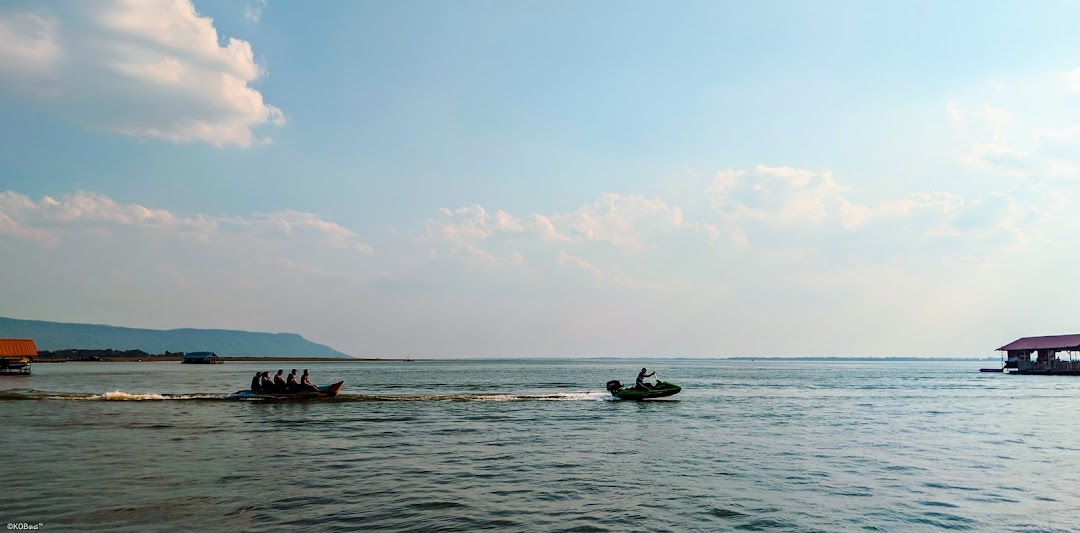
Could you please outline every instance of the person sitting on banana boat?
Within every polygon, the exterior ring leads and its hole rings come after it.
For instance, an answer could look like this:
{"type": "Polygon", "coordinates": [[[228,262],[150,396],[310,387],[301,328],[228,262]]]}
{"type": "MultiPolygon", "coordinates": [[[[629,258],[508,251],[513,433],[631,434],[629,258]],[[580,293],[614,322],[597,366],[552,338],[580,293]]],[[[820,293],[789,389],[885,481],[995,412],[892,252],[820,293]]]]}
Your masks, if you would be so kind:
{"type": "Polygon", "coordinates": [[[301,387],[306,387],[313,391],[318,392],[319,390],[318,386],[314,384],[311,380],[308,369],[304,369],[301,380],[301,387]]]}
{"type": "Polygon", "coordinates": [[[270,377],[269,371],[264,371],[260,379],[258,391],[271,392],[274,390],[274,384],[270,377]]]}

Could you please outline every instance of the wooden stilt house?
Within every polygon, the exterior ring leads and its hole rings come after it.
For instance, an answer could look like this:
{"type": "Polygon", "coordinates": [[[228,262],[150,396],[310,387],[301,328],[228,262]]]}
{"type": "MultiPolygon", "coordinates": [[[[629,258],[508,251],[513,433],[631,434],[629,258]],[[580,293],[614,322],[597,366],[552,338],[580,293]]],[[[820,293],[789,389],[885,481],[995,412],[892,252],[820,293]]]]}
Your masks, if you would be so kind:
{"type": "Polygon", "coordinates": [[[35,343],[32,339],[0,339],[0,375],[30,375],[32,360],[38,355],[35,343]]]}

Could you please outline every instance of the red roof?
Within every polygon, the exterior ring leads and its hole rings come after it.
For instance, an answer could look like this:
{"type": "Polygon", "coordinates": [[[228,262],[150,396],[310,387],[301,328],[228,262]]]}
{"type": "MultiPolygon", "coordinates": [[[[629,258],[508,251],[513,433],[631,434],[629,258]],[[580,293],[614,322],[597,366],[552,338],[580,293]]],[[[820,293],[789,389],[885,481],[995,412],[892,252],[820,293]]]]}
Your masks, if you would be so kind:
{"type": "Polygon", "coordinates": [[[1024,350],[1053,349],[1063,350],[1067,349],[1080,350],[1080,334],[1070,334],[1068,335],[1059,335],[1021,338],[997,349],[999,351],[1024,350]]]}
{"type": "Polygon", "coordinates": [[[37,356],[37,351],[35,343],[32,339],[0,339],[0,357],[33,357],[37,356]]]}

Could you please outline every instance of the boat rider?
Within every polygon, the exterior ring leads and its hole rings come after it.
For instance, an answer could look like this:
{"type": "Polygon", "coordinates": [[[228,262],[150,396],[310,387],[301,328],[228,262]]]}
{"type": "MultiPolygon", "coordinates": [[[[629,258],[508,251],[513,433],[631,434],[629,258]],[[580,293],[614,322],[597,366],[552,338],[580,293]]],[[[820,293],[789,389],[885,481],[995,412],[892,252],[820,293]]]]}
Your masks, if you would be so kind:
{"type": "Polygon", "coordinates": [[[301,384],[309,388],[314,391],[319,391],[318,387],[311,381],[308,369],[304,369],[301,380],[301,384]]]}
{"type": "Polygon", "coordinates": [[[274,386],[273,382],[270,378],[268,371],[263,371],[259,383],[259,391],[269,392],[274,390],[274,386]]]}
{"type": "Polygon", "coordinates": [[[276,390],[281,391],[286,390],[286,384],[283,377],[283,369],[279,369],[273,379],[274,386],[276,390]]]}
{"type": "Polygon", "coordinates": [[[298,388],[297,373],[297,369],[292,369],[286,380],[286,388],[290,391],[294,390],[298,388]]]}
{"type": "Polygon", "coordinates": [[[257,392],[261,389],[261,378],[263,373],[261,371],[256,373],[252,379],[251,384],[251,390],[257,392]]]}
{"type": "Polygon", "coordinates": [[[642,368],[637,377],[636,380],[635,388],[644,390],[649,388],[649,385],[644,382],[645,377],[651,377],[655,375],[655,372],[646,374],[647,370],[646,368],[642,368]]]}

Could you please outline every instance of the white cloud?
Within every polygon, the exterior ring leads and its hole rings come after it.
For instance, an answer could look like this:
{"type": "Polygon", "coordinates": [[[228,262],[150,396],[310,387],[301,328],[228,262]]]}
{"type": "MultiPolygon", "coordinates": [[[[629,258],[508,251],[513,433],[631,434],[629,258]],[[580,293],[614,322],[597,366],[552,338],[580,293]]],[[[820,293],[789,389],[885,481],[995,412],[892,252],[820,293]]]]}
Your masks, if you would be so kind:
{"type": "Polygon", "coordinates": [[[575,213],[553,217],[557,223],[565,223],[570,234],[582,240],[608,243],[617,247],[638,250],[651,245],[646,236],[680,227],[684,223],[682,209],[669,206],[658,198],[650,198],[639,195],[624,195],[604,193],[595,201],[580,208],[575,213]]]}
{"type": "Polygon", "coordinates": [[[282,125],[285,117],[279,109],[264,102],[262,94],[249,85],[265,75],[255,60],[250,43],[230,37],[223,46],[211,19],[199,15],[189,0],[112,0],[105,2],[60,2],[47,14],[28,12],[0,14],[0,66],[11,84],[37,98],[47,99],[49,107],[65,114],[70,120],[97,129],[176,142],[207,142],[218,146],[231,145],[248,147],[257,142],[255,129],[268,125],[282,125]]]}
{"type": "Polygon", "coordinates": [[[889,333],[895,317],[919,316],[909,333],[964,309],[957,299],[986,298],[985,287],[1022,268],[1027,257],[1041,262],[1039,224],[1064,209],[1066,198],[1052,202],[1038,190],[970,195],[928,191],[870,205],[828,172],[785,167],[760,167],[719,172],[700,213],[653,196],[604,195],[566,213],[520,216],[475,205],[442,211],[428,222],[421,239],[387,228],[376,256],[353,230],[315,214],[289,210],[238,217],[191,215],[116,200],[90,192],[35,199],[9,191],[0,194],[0,251],[16,258],[4,292],[42,318],[94,320],[148,327],[204,326],[294,330],[316,338],[319,331],[355,354],[448,354],[446,346],[468,355],[496,355],[523,345],[521,353],[548,354],[571,347],[605,353],[657,353],[668,348],[689,355],[717,355],[715,346],[782,351],[788,346],[761,347],[753,341],[779,326],[809,340],[797,349],[825,346],[838,330],[855,330],[871,339],[889,333]],[[739,223],[749,245],[732,246],[728,223],[739,223]],[[61,301],[82,315],[59,316],[49,311],[49,302],[61,301]],[[951,296],[947,306],[934,302],[943,293],[951,296]],[[428,248],[437,251],[436,261],[423,257],[428,248]],[[584,223],[593,233],[577,230],[584,223]]]}
{"type": "Polygon", "coordinates": [[[657,246],[653,239],[671,230],[704,231],[712,235],[718,232],[717,228],[698,222],[686,224],[681,209],[670,206],[658,198],[650,198],[638,195],[623,195],[604,193],[594,202],[582,206],[572,213],[546,215],[537,213],[521,218],[500,210],[491,215],[483,206],[477,205],[455,209],[441,208],[439,218],[428,220],[426,236],[430,243],[446,245],[453,254],[485,258],[489,264],[521,264],[524,256],[515,248],[539,243],[593,243],[609,245],[619,250],[638,251],[657,246]],[[490,252],[499,248],[502,252],[490,252]]]}
{"type": "Polygon", "coordinates": [[[788,167],[770,167],[759,165],[752,171],[729,170],[718,173],[705,193],[712,206],[738,227],[744,220],[755,220],[764,222],[799,225],[803,224],[818,225],[835,222],[848,230],[862,225],[871,216],[868,208],[853,203],[846,196],[846,189],[840,186],[829,171],[813,171],[788,167]]]}
{"type": "Polygon", "coordinates": [[[949,102],[946,108],[946,112],[949,117],[954,121],[958,122],[962,122],[964,119],[963,113],[955,106],[953,102],[949,102]]]}
{"type": "Polygon", "coordinates": [[[1019,178],[1032,182],[1069,179],[1072,173],[1067,170],[1080,163],[1076,155],[1080,149],[1080,135],[1075,94],[1064,94],[1061,89],[1062,79],[1066,89],[1074,93],[1080,92],[1080,68],[1050,76],[1037,77],[1018,84],[1007,94],[998,93],[970,95],[965,99],[979,103],[965,106],[976,111],[962,111],[958,105],[951,102],[945,111],[956,125],[959,139],[965,146],[958,155],[961,163],[966,167],[1006,177],[1019,178]]]}
{"type": "Polygon", "coordinates": [[[47,196],[36,202],[27,196],[8,191],[0,193],[0,234],[53,245],[81,238],[89,231],[105,239],[120,231],[139,231],[158,236],[189,238],[206,243],[221,239],[255,239],[345,249],[369,254],[374,251],[371,246],[363,242],[355,232],[310,213],[291,210],[245,217],[178,216],[167,210],[149,208],[136,204],[121,204],[104,195],[83,191],[59,199],[47,196]]]}
{"type": "Polygon", "coordinates": [[[801,169],[758,166],[752,171],[729,170],[718,173],[706,193],[713,207],[738,238],[736,242],[751,245],[757,248],[778,250],[790,247],[809,246],[820,249],[835,259],[851,256],[863,259],[877,257],[879,261],[889,261],[920,250],[937,250],[943,246],[950,246],[955,254],[968,253],[985,245],[995,249],[1023,245],[1035,237],[1025,228],[1047,215],[1038,208],[1021,206],[1012,195],[989,192],[968,197],[942,192],[915,193],[904,198],[871,205],[858,202],[850,197],[848,189],[840,185],[827,170],[819,172],[801,169]]]}
{"type": "Polygon", "coordinates": [[[604,273],[597,267],[582,258],[568,254],[564,251],[560,251],[556,259],[558,264],[563,265],[572,265],[583,271],[590,273],[598,279],[604,279],[604,273]]]}
{"type": "Polygon", "coordinates": [[[260,235],[288,239],[297,239],[308,242],[318,242],[328,246],[345,249],[350,249],[365,253],[373,253],[374,249],[369,245],[361,241],[359,236],[354,232],[333,222],[325,220],[315,214],[291,210],[265,214],[259,214],[244,218],[224,218],[219,221],[225,224],[241,227],[260,235]]]}
{"type": "Polygon", "coordinates": [[[966,166],[976,169],[994,169],[1018,176],[1024,175],[1024,171],[1028,166],[1026,159],[1030,154],[1008,145],[995,143],[972,145],[970,152],[963,157],[962,161],[966,166]]]}
{"type": "Polygon", "coordinates": [[[540,218],[532,217],[526,220],[518,219],[502,211],[498,211],[492,216],[482,206],[474,205],[454,210],[444,208],[440,210],[440,218],[426,221],[426,239],[433,245],[446,244],[451,254],[475,258],[486,264],[498,266],[509,264],[521,264],[524,258],[520,253],[512,250],[500,255],[487,251],[479,246],[479,243],[497,234],[510,235],[529,233],[542,236],[547,235],[547,230],[540,218]]]}
{"type": "Polygon", "coordinates": [[[27,226],[17,221],[5,212],[0,211],[0,237],[12,237],[23,240],[30,240],[39,242],[48,245],[54,245],[56,240],[54,236],[45,231],[27,226]]]}
{"type": "Polygon", "coordinates": [[[1080,67],[1066,72],[1061,75],[1061,76],[1065,83],[1067,89],[1074,93],[1080,93],[1080,67]]]}
{"type": "Polygon", "coordinates": [[[10,81],[20,78],[37,78],[50,71],[62,55],[57,39],[57,24],[55,20],[31,13],[14,13],[6,16],[0,14],[0,69],[10,81]]]}
{"type": "Polygon", "coordinates": [[[260,22],[263,10],[268,4],[268,0],[246,0],[244,7],[244,17],[254,23],[260,22]]]}
{"type": "Polygon", "coordinates": [[[144,229],[162,229],[203,232],[213,230],[215,225],[213,221],[205,217],[180,218],[165,210],[148,208],[135,204],[119,204],[104,195],[84,191],[59,199],[46,196],[36,203],[28,197],[10,191],[0,192],[0,213],[4,213],[20,224],[43,234],[56,235],[58,228],[77,226],[82,228],[95,227],[136,227],[144,229]]]}

